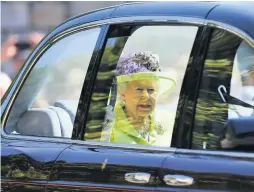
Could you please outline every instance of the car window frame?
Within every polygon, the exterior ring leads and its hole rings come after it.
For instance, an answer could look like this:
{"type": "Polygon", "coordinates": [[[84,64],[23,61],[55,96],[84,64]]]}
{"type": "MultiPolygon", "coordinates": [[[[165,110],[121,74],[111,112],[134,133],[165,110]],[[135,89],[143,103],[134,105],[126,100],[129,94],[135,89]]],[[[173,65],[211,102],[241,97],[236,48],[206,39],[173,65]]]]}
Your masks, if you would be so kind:
{"type": "MultiPolygon", "coordinates": [[[[98,53],[94,50],[96,50],[101,36],[104,32],[103,29],[104,25],[91,24],[93,25],[86,26],[80,25],[82,26],[71,28],[59,33],[47,40],[47,42],[43,44],[43,39],[38,46],[29,56],[22,67],[15,79],[12,85],[9,89],[9,93],[5,96],[10,98],[5,99],[3,103],[6,103],[4,107],[4,111],[2,112],[1,121],[1,138],[12,139],[28,140],[30,141],[34,140],[38,141],[42,141],[57,142],[67,140],[72,140],[69,138],[46,137],[32,136],[18,135],[12,134],[8,134],[4,129],[7,123],[8,117],[17,97],[21,90],[26,80],[29,76],[37,62],[49,49],[59,41],[69,36],[80,32],[85,31],[92,29],[99,28],[99,34],[96,43],[95,47],[94,47],[90,62],[87,69],[86,75],[84,81],[85,82],[88,79],[87,74],[90,74],[89,67],[93,65],[94,61],[93,56],[98,53]]],[[[82,87],[81,92],[84,92],[84,82],[82,87]]],[[[43,38],[46,39],[47,37],[43,38]]],[[[79,100],[80,102],[80,97],[79,100]]]]}
{"type": "MultiPolygon", "coordinates": [[[[149,21],[139,21],[141,22],[130,23],[132,22],[125,23],[127,22],[121,23],[119,23],[119,26],[122,24],[128,25],[133,26],[131,25],[144,26],[185,26],[183,27],[193,26],[197,27],[197,32],[193,42],[192,49],[190,53],[190,55],[191,56],[193,50],[199,47],[199,44],[197,38],[200,34],[199,33],[201,29],[201,34],[204,26],[200,24],[199,25],[191,23],[186,22],[180,23],[182,22],[174,22],[176,21],[170,22],[165,22],[157,21],[153,22],[149,21]]],[[[173,128],[173,135],[174,135],[178,134],[180,127],[183,126],[180,122],[179,117],[178,118],[176,117],[175,125],[173,128]]],[[[85,121],[83,127],[83,131],[81,134],[82,137],[81,140],[85,141],[84,139],[86,122],[85,121]]],[[[183,86],[187,87],[187,84],[184,85],[184,80],[186,77],[186,74],[191,73],[193,72],[187,72],[189,73],[185,73],[183,77],[183,82],[181,86],[181,91],[183,88],[183,86]]],[[[186,107],[181,106],[180,109],[180,115],[182,112],[183,114],[186,109],[186,107]]],[[[188,67],[191,65],[192,65],[193,62],[189,63],[190,62],[190,56],[189,58],[186,68],[186,72],[188,67]]],[[[118,23],[114,23],[112,24],[115,28],[118,24],[118,23]]],[[[91,99],[93,91],[91,89],[91,95],[88,97],[91,99]]],[[[177,146],[175,145],[171,145],[171,148],[175,148],[177,146]]],[[[177,105],[177,109],[176,114],[179,108],[179,102],[177,105]]],[[[96,79],[97,73],[98,71],[97,71],[96,71],[94,76],[96,79]]],[[[179,99],[182,94],[180,90],[179,97],[179,99]]],[[[177,142],[173,142],[173,138],[171,142],[175,144],[177,142]]],[[[100,59],[97,64],[100,65],[100,59]]],[[[89,110],[87,110],[86,113],[89,113],[89,110]]],[[[106,44],[106,41],[103,43],[106,44]]],[[[139,146],[143,146],[141,145],[136,145],[139,146]]],[[[90,104],[89,102],[88,106],[89,108],[89,104],[90,104]]],[[[89,141],[87,142],[91,142],[93,141],[89,141]]],[[[155,146],[151,146],[149,147],[153,147],[155,146]]],[[[99,71],[99,67],[98,65],[98,68],[99,71]]],[[[188,80],[189,78],[189,77],[187,78],[188,80]]],[[[94,80],[93,83],[95,80],[94,78],[94,80]]]]}
{"type": "MultiPolygon", "coordinates": [[[[135,21],[135,24],[142,25],[155,25],[172,26],[176,25],[177,26],[183,25],[184,26],[195,26],[198,28],[197,32],[201,27],[205,27],[203,22],[206,20],[200,19],[190,18],[190,20],[184,17],[184,21],[182,17],[174,17],[168,16],[170,17],[153,16],[149,17],[149,16],[144,16],[139,17],[133,17],[133,19],[129,18],[123,18],[123,21],[120,20],[116,22],[110,22],[111,24],[115,26],[119,24],[124,24],[128,25],[129,24],[133,24],[132,20],[133,21],[135,21]],[[170,20],[166,20],[166,18],[171,18],[170,20]],[[155,18],[152,20],[151,22],[151,18],[155,18]],[[163,19],[164,17],[164,21],[160,21],[163,19]]],[[[101,146],[110,146],[118,148],[120,147],[135,149],[142,149],[145,147],[142,145],[132,145],[113,143],[96,142],[92,141],[87,141],[80,139],[82,140],[77,140],[79,144],[83,142],[88,143],[92,143],[96,145],[96,146],[100,145],[101,146]]],[[[149,148],[152,150],[156,148],[159,149],[165,150],[169,149],[169,151],[175,150],[177,146],[165,147],[150,146],[149,148]]],[[[83,111],[88,116],[90,100],[92,95],[92,91],[89,91],[90,94],[88,98],[89,98],[89,103],[87,108],[85,112],[83,111]]],[[[199,46],[199,43],[195,44],[197,40],[198,32],[195,37],[193,45],[192,50],[195,49],[194,46],[199,46]]],[[[86,121],[84,122],[83,123],[83,131],[80,136],[84,136],[85,130],[86,121]]],[[[97,64],[98,64],[97,69],[99,69],[100,61],[100,60],[102,56],[102,52],[100,56],[100,57],[97,64]]],[[[96,78],[97,74],[98,71],[95,71],[94,77],[96,78]]],[[[105,40],[103,46],[105,46],[106,42],[105,40]]],[[[91,88],[93,88],[94,82],[91,88]]],[[[175,128],[174,126],[174,130],[179,128],[175,128]]],[[[146,146],[145,149],[149,149],[146,146]]],[[[188,63],[187,67],[190,64],[188,63]]]]}
{"type": "MultiPolygon", "coordinates": [[[[177,149],[177,153],[182,154],[204,155],[232,157],[246,158],[254,158],[254,153],[238,151],[228,151],[218,150],[208,149],[210,150],[193,149],[191,148],[192,136],[194,125],[195,120],[196,106],[193,113],[193,114],[191,130],[190,144],[189,146],[182,147],[178,147],[177,149]]],[[[244,41],[249,45],[254,48],[254,37],[251,36],[246,32],[238,28],[228,24],[217,21],[211,20],[205,20],[205,24],[209,30],[205,33],[208,33],[206,34],[209,38],[206,45],[208,49],[208,47],[211,39],[211,30],[215,28],[224,30],[235,35],[240,38],[244,41]]],[[[198,90],[199,92],[201,81],[202,75],[199,78],[198,90]]],[[[202,68],[202,70],[205,64],[205,58],[201,61],[202,68]]],[[[195,107],[196,105],[198,96],[198,91],[196,97],[195,102],[195,107]]]]}

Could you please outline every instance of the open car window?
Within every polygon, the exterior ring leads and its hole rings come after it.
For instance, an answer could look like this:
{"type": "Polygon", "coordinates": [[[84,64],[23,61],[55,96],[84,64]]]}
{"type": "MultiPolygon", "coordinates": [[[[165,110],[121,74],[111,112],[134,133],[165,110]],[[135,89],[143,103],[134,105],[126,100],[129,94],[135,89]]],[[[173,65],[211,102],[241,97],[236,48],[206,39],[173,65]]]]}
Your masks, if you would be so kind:
{"type": "Polygon", "coordinates": [[[238,151],[254,151],[253,147],[249,147],[253,139],[254,127],[253,129],[254,119],[254,48],[250,46],[247,42],[234,34],[221,29],[214,28],[211,37],[204,65],[196,106],[195,121],[193,129],[192,148],[195,149],[203,149],[207,150],[212,149],[238,151]]]}
{"type": "Polygon", "coordinates": [[[198,27],[194,26],[159,26],[155,25],[151,26],[124,26],[116,25],[111,27],[106,43],[93,91],[88,115],[88,119],[84,135],[84,140],[128,144],[150,145],[157,146],[171,146],[172,135],[174,126],[181,87],[188,63],[195,38],[197,33],[198,27]]]}

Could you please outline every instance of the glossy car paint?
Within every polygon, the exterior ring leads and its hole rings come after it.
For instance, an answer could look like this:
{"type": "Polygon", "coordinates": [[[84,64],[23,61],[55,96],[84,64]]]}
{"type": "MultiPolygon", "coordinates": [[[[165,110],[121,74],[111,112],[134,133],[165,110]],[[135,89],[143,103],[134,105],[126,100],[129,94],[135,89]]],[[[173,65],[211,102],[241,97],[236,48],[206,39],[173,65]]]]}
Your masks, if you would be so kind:
{"type": "Polygon", "coordinates": [[[139,3],[129,4],[117,7],[117,9],[112,13],[111,18],[118,17],[139,16],[147,16],[145,15],[154,16],[161,16],[165,15],[170,16],[170,15],[186,17],[200,18],[205,19],[210,10],[219,4],[220,3],[214,2],[200,2],[196,3],[190,2],[149,2],[145,3],[139,3]]]}
{"type": "Polygon", "coordinates": [[[1,144],[1,186],[3,191],[16,191],[18,192],[22,191],[26,192],[35,191],[43,191],[46,185],[53,165],[58,156],[63,150],[69,146],[69,144],[62,144],[42,142],[27,141],[17,140],[12,140],[2,139],[1,144]]]}
{"type": "Polygon", "coordinates": [[[80,145],[72,145],[60,155],[55,163],[49,182],[49,186],[47,190],[52,191],[63,191],[76,189],[76,191],[89,191],[97,189],[99,190],[108,191],[151,191],[155,190],[157,186],[157,182],[158,172],[160,167],[169,153],[154,151],[120,149],[101,147],[92,147],[80,145]],[[131,183],[125,180],[125,173],[139,172],[150,173],[151,177],[148,183],[143,184],[131,183]]]}
{"type": "Polygon", "coordinates": [[[159,189],[165,189],[175,191],[181,190],[196,191],[249,191],[253,191],[254,187],[254,177],[253,170],[254,156],[248,158],[243,156],[247,154],[242,153],[242,157],[233,157],[225,156],[215,151],[212,155],[203,151],[197,151],[196,153],[186,150],[184,151],[178,150],[174,156],[169,156],[163,165],[160,174],[161,180],[165,174],[178,174],[188,176],[193,178],[195,182],[193,185],[185,187],[171,187],[171,188],[163,183],[160,185],[159,189]]]}
{"type": "MultiPolygon", "coordinates": [[[[254,159],[243,153],[242,157],[228,156],[222,156],[202,154],[202,151],[194,154],[189,152],[179,150],[175,155],[173,152],[168,152],[136,150],[119,149],[103,147],[90,147],[84,144],[75,145],[45,141],[45,142],[18,140],[12,140],[2,137],[2,151],[1,155],[2,159],[2,185],[3,191],[44,191],[44,186],[49,191],[139,191],[154,191],[158,185],[157,190],[166,191],[253,191],[254,187],[253,181],[254,169],[254,159]],[[165,185],[163,178],[166,174],[181,174],[193,177],[196,182],[192,187],[170,187],[165,185]],[[123,174],[132,171],[142,171],[151,173],[155,180],[149,182],[149,185],[137,185],[127,183],[123,178],[123,174]],[[38,174],[34,174],[35,169],[38,174]],[[50,174],[53,165],[52,173],[50,174]]],[[[244,7],[238,7],[237,3],[232,10],[230,5],[225,3],[209,2],[210,3],[200,2],[195,3],[189,2],[170,3],[162,2],[160,3],[136,3],[132,5],[122,5],[78,16],[67,21],[59,26],[47,36],[42,41],[28,59],[16,79],[2,104],[1,118],[4,113],[8,103],[19,83],[21,78],[33,59],[43,47],[50,43],[51,39],[59,33],[78,25],[100,20],[128,16],[152,16],[156,15],[179,16],[187,16],[225,22],[241,29],[254,37],[253,22],[253,12],[242,11],[247,9],[254,4],[251,4],[244,7]]]]}
{"type": "Polygon", "coordinates": [[[254,27],[253,23],[254,19],[254,13],[253,9],[254,7],[254,3],[252,2],[231,2],[230,4],[226,2],[221,2],[219,6],[212,10],[207,17],[207,20],[212,20],[231,25],[248,33],[253,39],[254,35],[254,27]]]}

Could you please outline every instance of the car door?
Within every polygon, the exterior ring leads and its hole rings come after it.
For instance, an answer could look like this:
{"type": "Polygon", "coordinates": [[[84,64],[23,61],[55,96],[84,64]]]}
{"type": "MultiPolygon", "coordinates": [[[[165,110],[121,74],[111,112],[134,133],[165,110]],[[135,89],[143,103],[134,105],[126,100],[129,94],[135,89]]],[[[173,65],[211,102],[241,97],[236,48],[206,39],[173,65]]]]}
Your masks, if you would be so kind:
{"type": "MultiPolygon", "coordinates": [[[[87,73],[89,73],[88,65],[94,61],[93,57],[97,55],[97,48],[104,30],[100,27],[92,27],[88,29],[81,28],[79,29],[69,29],[61,33],[49,34],[50,38],[46,42],[41,44],[28,60],[16,79],[2,104],[1,123],[1,131],[2,135],[1,146],[1,157],[2,161],[1,177],[2,191],[45,191],[53,164],[57,158],[72,142],[73,125],[75,120],[77,108],[84,82],[86,85],[90,78],[85,79],[87,73]]],[[[84,87],[83,92],[87,91],[84,87]]]]}
{"type": "Polygon", "coordinates": [[[254,96],[254,92],[245,92],[244,87],[253,88],[254,84],[249,81],[252,78],[254,50],[252,46],[247,43],[246,39],[240,38],[242,34],[233,33],[227,28],[220,26],[219,28],[213,27],[207,27],[206,41],[202,42],[200,54],[201,58],[196,62],[203,66],[203,70],[200,79],[197,94],[196,102],[190,102],[185,113],[185,117],[189,117],[176,132],[180,139],[177,144],[178,149],[173,157],[169,156],[163,165],[159,177],[166,182],[161,184],[159,189],[170,191],[253,191],[254,165],[253,146],[253,142],[247,143],[249,138],[253,138],[253,123],[249,125],[244,122],[253,122],[253,103],[251,95],[254,96]],[[240,127],[235,127],[235,133],[229,126],[233,122],[239,122],[240,127]],[[232,131],[233,137],[233,141],[228,130],[232,131]]]}
{"type": "Polygon", "coordinates": [[[160,173],[160,177],[162,181],[159,190],[172,191],[253,191],[253,154],[237,153],[229,152],[213,151],[193,150],[189,150],[179,149],[173,157],[169,156],[163,165],[160,173]]]}
{"type": "Polygon", "coordinates": [[[1,144],[1,191],[17,191],[21,192],[40,191],[44,191],[47,183],[47,180],[50,174],[52,166],[58,154],[60,154],[63,150],[69,146],[69,144],[63,144],[51,143],[36,141],[28,141],[17,139],[2,139],[1,144]]]}
{"type": "MultiPolygon", "coordinates": [[[[172,133],[182,107],[177,108],[179,101],[184,98],[186,92],[180,93],[183,81],[187,81],[193,72],[188,70],[192,63],[193,53],[192,51],[199,39],[202,29],[199,25],[194,25],[192,22],[184,21],[180,24],[168,23],[162,22],[153,17],[153,22],[148,18],[139,20],[140,22],[133,22],[134,18],[129,17],[122,23],[110,25],[105,41],[101,46],[101,53],[95,65],[90,85],[86,94],[82,96],[83,102],[79,106],[77,116],[80,116],[76,122],[77,127],[83,128],[76,133],[82,140],[76,141],[62,153],[59,156],[55,162],[46,191],[52,192],[69,191],[155,191],[158,185],[161,181],[158,179],[160,168],[167,157],[170,156],[174,157],[175,149],[171,147],[171,143],[175,142],[172,133]],[[163,95],[156,106],[156,113],[158,110],[158,122],[162,123],[166,130],[165,134],[158,137],[153,145],[142,145],[130,140],[120,140],[120,142],[110,142],[112,131],[111,123],[117,113],[112,114],[114,108],[118,102],[118,97],[116,87],[115,72],[119,63],[123,61],[126,56],[138,53],[148,52],[156,53],[162,67],[162,72],[168,72],[172,75],[177,71],[177,84],[170,94],[163,95]]],[[[192,86],[197,86],[193,81],[192,86]]]]}

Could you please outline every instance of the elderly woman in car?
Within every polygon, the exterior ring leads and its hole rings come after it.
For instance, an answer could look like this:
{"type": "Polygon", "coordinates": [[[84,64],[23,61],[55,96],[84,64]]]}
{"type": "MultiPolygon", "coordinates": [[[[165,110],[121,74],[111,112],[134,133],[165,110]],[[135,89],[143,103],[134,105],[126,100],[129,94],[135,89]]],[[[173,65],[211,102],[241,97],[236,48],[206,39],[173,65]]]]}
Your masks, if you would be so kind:
{"type": "Polygon", "coordinates": [[[155,108],[158,97],[166,93],[170,92],[177,82],[174,79],[170,74],[161,72],[158,57],[159,56],[145,52],[139,52],[127,58],[119,60],[116,71],[117,78],[117,99],[114,111],[114,118],[110,138],[110,142],[134,144],[153,145],[156,140],[158,135],[164,134],[165,128],[155,120],[155,108]]]}

